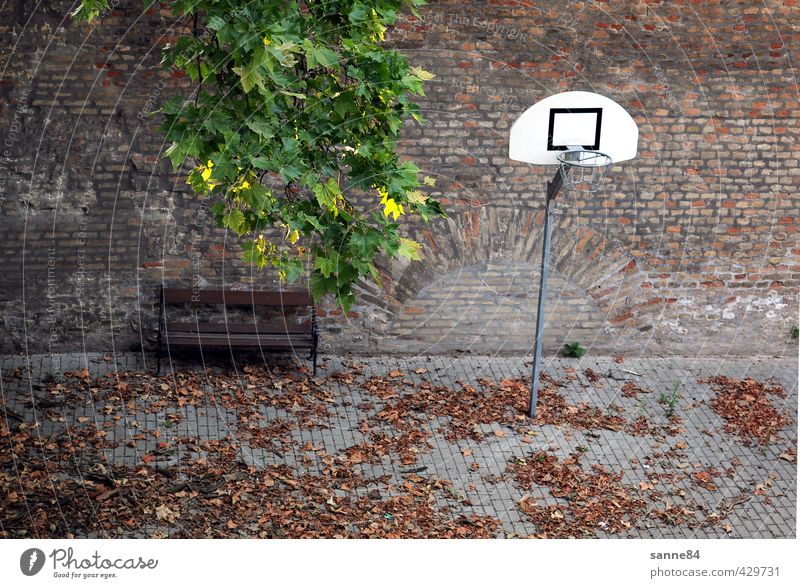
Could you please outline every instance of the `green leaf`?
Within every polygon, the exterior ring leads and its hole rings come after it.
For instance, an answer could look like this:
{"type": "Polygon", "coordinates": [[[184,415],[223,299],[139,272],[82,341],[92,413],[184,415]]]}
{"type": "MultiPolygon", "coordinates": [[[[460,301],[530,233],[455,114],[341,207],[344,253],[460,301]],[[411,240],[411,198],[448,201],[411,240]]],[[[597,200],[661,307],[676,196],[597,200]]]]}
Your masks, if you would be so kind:
{"type": "Polygon", "coordinates": [[[281,176],[287,183],[295,180],[299,178],[303,173],[302,167],[298,164],[286,164],[281,167],[280,172],[281,176]]]}
{"type": "Polygon", "coordinates": [[[169,158],[174,169],[177,170],[185,160],[187,156],[187,145],[183,142],[174,142],[164,153],[165,156],[169,158]]]}
{"type": "Polygon", "coordinates": [[[319,301],[326,295],[332,293],[336,293],[338,290],[336,279],[333,277],[325,277],[316,270],[311,276],[310,285],[311,294],[315,301],[319,301]]]}
{"type": "Polygon", "coordinates": [[[226,25],[226,21],[222,18],[216,15],[211,15],[213,16],[209,16],[206,22],[206,26],[210,29],[216,31],[222,28],[226,25]]]}
{"type": "Polygon", "coordinates": [[[273,164],[272,160],[266,157],[262,156],[250,156],[249,160],[252,166],[259,169],[265,170],[269,170],[273,169],[273,164]]]}
{"type": "Polygon", "coordinates": [[[318,256],[315,260],[314,269],[319,270],[322,275],[327,278],[336,272],[336,262],[330,259],[324,257],[318,256]]]}
{"type": "Polygon", "coordinates": [[[420,252],[421,244],[409,239],[404,238],[400,238],[400,243],[397,252],[401,257],[411,260],[420,261],[421,257],[420,252]]]}
{"type": "Polygon", "coordinates": [[[305,268],[301,260],[294,258],[285,260],[281,265],[284,275],[285,281],[291,284],[297,281],[298,278],[305,273],[305,268]]]}
{"type": "Polygon", "coordinates": [[[275,130],[270,121],[261,118],[249,120],[245,123],[247,127],[257,133],[262,138],[268,140],[275,136],[275,130]]]}
{"type": "Polygon", "coordinates": [[[227,214],[223,216],[223,226],[232,230],[238,234],[242,234],[246,232],[245,227],[245,218],[243,212],[239,208],[235,208],[227,214]]]}
{"type": "Polygon", "coordinates": [[[263,78],[258,71],[258,64],[252,63],[245,66],[234,67],[233,70],[240,78],[242,87],[247,94],[257,85],[263,83],[263,78]]]}
{"type": "Polygon", "coordinates": [[[266,256],[257,249],[256,243],[252,241],[249,241],[242,244],[243,254],[243,260],[246,262],[255,264],[260,268],[266,267],[267,261],[266,256]]]}
{"type": "Polygon", "coordinates": [[[308,98],[306,95],[298,92],[294,92],[286,90],[281,89],[279,92],[284,95],[304,100],[308,98]]]}
{"type": "Polygon", "coordinates": [[[319,66],[328,68],[332,67],[338,63],[338,57],[337,53],[326,47],[321,45],[315,44],[309,39],[305,39],[302,44],[302,48],[305,53],[309,69],[313,69],[319,66]]]}

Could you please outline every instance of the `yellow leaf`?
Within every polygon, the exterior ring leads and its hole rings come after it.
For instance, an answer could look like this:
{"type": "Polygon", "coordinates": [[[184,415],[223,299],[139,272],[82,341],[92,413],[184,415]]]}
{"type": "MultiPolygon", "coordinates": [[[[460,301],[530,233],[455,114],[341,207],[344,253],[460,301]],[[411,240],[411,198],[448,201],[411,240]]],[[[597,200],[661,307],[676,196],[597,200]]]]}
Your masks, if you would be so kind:
{"type": "Polygon", "coordinates": [[[433,79],[437,76],[436,75],[421,68],[417,67],[413,67],[409,69],[411,73],[421,80],[426,81],[433,79]]]}
{"type": "Polygon", "coordinates": [[[421,192],[417,190],[414,190],[407,193],[406,195],[409,201],[410,202],[416,204],[423,204],[427,201],[427,197],[421,192]]]}
{"type": "Polygon", "coordinates": [[[400,215],[404,214],[404,210],[402,205],[397,204],[393,198],[389,198],[388,195],[384,195],[380,203],[384,205],[384,216],[387,217],[391,214],[393,215],[393,220],[397,220],[400,215]]]}
{"type": "Polygon", "coordinates": [[[207,182],[209,179],[212,173],[212,169],[214,165],[212,161],[209,160],[206,165],[207,166],[201,166],[204,168],[201,174],[202,179],[207,182]]]}
{"type": "Polygon", "coordinates": [[[292,231],[291,229],[287,229],[287,233],[286,238],[288,240],[293,244],[296,243],[299,238],[299,231],[296,229],[292,231]]]}

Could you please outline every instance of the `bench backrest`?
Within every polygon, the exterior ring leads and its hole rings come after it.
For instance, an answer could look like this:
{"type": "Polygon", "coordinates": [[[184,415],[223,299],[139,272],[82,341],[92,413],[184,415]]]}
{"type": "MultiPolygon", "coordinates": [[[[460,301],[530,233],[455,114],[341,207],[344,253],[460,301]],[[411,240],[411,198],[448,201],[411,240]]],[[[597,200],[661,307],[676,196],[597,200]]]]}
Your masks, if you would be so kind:
{"type": "Polygon", "coordinates": [[[313,297],[308,292],[288,291],[265,291],[249,290],[245,291],[223,290],[212,290],[185,288],[166,288],[162,289],[164,304],[214,305],[221,304],[232,306],[273,306],[277,307],[298,306],[314,306],[313,297]]]}

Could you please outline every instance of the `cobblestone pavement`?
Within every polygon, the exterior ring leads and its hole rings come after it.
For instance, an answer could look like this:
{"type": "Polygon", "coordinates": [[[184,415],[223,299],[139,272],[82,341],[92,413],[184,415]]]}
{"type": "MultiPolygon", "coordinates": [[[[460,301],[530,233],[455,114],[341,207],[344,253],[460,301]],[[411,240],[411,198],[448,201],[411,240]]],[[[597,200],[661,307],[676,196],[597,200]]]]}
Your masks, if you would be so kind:
{"type": "MultiPolygon", "coordinates": [[[[449,439],[442,431],[448,416],[428,417],[430,449],[416,454],[413,465],[406,465],[393,453],[376,462],[358,464],[364,476],[376,479],[387,475],[395,487],[415,473],[452,481],[451,492],[436,495],[436,501],[455,516],[476,514],[496,518],[502,523],[498,537],[530,536],[540,531],[520,509],[520,500],[547,506],[567,505],[564,496],[554,497],[545,483],[521,489],[507,473],[507,465],[543,450],[562,460],[578,452],[581,465],[588,473],[593,465],[621,475],[620,484],[647,499],[648,514],[622,532],[606,533],[603,521],[598,522],[596,537],[685,538],[737,537],[752,538],[791,538],[796,532],[797,362],[787,358],[626,358],[620,364],[611,358],[586,357],[578,359],[546,358],[545,372],[560,383],[558,391],[570,406],[584,403],[622,416],[629,425],[644,415],[652,425],[666,424],[670,396],[677,391],[675,414],[680,417],[680,427],[660,435],[635,435],[628,425],[617,430],[602,428],[588,430],[560,424],[534,425],[518,414],[521,427],[490,423],[480,425],[483,440],[449,439]],[[763,444],[748,444],[723,429],[724,423],[708,403],[717,394],[700,380],[718,375],[778,383],[787,392],[786,398],[773,398],[774,405],[788,416],[790,424],[763,444]],[[628,397],[620,392],[629,381],[645,392],[628,397]]],[[[163,428],[165,437],[197,436],[202,440],[236,438],[241,460],[258,469],[281,463],[300,471],[322,472],[312,447],[334,455],[365,440],[362,422],[385,406],[365,390],[363,383],[376,376],[393,379],[409,393],[425,382],[457,389],[526,376],[530,371],[530,358],[474,356],[448,357],[327,357],[323,357],[317,381],[332,393],[327,427],[291,430],[291,450],[280,453],[251,445],[239,434],[237,413],[213,403],[185,407],[180,421],[164,428],[164,414],[146,408],[147,400],[119,423],[89,400],[63,411],[64,422],[45,420],[39,429],[43,437],[55,437],[64,427],[90,418],[109,433],[110,446],[104,450],[110,465],[141,466],[143,455],[156,448],[156,437],[131,437],[130,418],[138,421],[136,432],[163,428]],[[335,377],[338,372],[352,374],[352,378],[335,377]]],[[[64,354],[60,355],[0,358],[3,404],[30,424],[36,420],[30,399],[43,396],[41,381],[88,367],[92,375],[152,369],[152,357],[139,354],[64,354]]],[[[267,405],[259,408],[265,425],[277,418],[291,418],[290,410],[267,405]]],[[[179,453],[159,456],[150,466],[177,467],[189,456],[179,453]]],[[[197,369],[196,365],[182,364],[181,369],[197,369]]]]}

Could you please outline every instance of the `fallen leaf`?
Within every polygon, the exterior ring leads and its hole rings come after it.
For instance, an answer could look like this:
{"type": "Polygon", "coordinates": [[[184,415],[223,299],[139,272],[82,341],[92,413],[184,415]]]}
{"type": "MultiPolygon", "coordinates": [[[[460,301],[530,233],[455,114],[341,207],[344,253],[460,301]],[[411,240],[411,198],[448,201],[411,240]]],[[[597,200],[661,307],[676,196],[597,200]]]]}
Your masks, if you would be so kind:
{"type": "Polygon", "coordinates": [[[96,497],[96,500],[100,502],[104,501],[118,493],[118,489],[114,488],[115,489],[112,489],[102,493],[96,497]]]}
{"type": "Polygon", "coordinates": [[[156,516],[158,520],[164,520],[168,522],[173,522],[179,518],[179,513],[172,510],[167,506],[163,504],[155,508],[156,516]]]}

